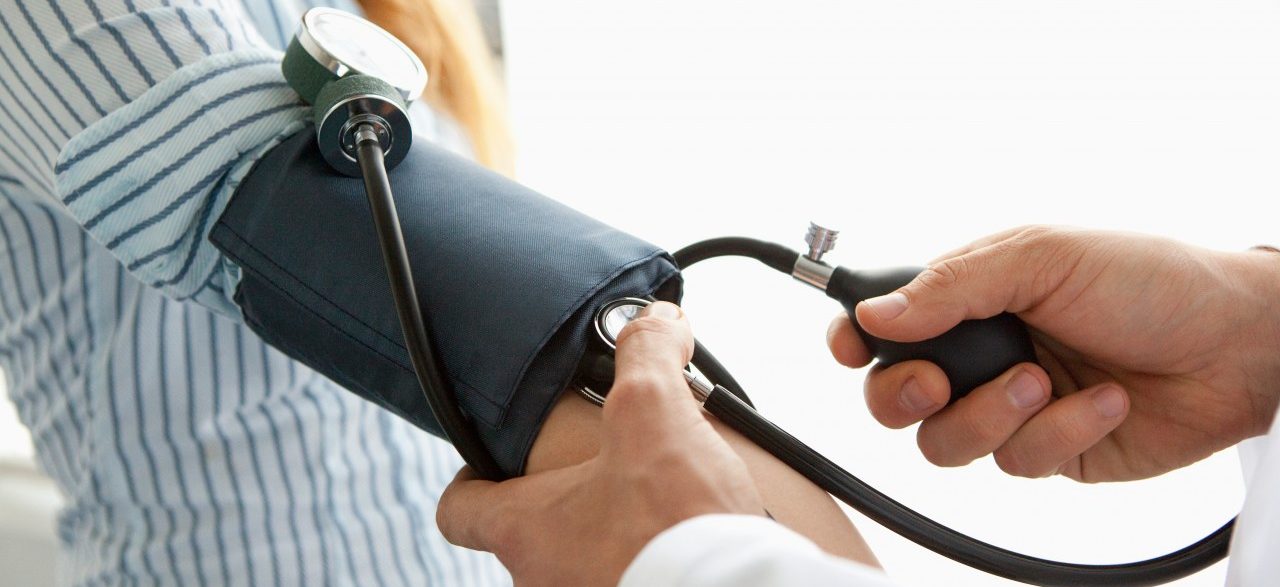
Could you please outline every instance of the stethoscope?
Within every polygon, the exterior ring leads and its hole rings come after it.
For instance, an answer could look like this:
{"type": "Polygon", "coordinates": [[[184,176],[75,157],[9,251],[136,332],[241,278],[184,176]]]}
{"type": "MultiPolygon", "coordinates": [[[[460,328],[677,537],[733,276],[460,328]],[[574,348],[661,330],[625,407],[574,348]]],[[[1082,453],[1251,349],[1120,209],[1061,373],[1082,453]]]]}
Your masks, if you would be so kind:
{"type": "MultiPolygon", "coordinates": [[[[413,139],[406,107],[424,89],[428,74],[418,57],[391,34],[358,16],[328,8],[313,8],[303,15],[301,26],[286,52],[282,68],[288,83],[312,106],[318,145],[324,158],[336,171],[363,179],[408,354],[431,411],[450,441],[477,475],[496,481],[505,477],[460,408],[432,342],[429,318],[421,312],[387,172],[403,159],[413,139]]],[[[914,542],[968,566],[1010,579],[1037,585],[1157,585],[1194,573],[1226,557],[1234,519],[1193,545],[1160,557],[1128,564],[1088,565],[1057,562],[1023,555],[973,539],[929,519],[875,490],[756,412],[740,385],[704,346],[696,342],[693,359],[684,372],[692,393],[703,408],[854,509],[914,542]]],[[[882,365],[920,358],[939,364],[953,386],[953,401],[1020,362],[1036,361],[1026,326],[1015,315],[1003,314],[987,319],[966,321],[936,338],[912,344],[881,340],[857,330],[882,365]]],[[[822,262],[823,255],[834,248],[837,232],[813,224],[805,238],[809,250],[803,254],[778,244],[737,236],[698,242],[672,254],[682,271],[706,259],[728,256],[750,257],[821,291],[840,302],[850,314],[859,301],[893,291],[912,280],[922,269],[906,268],[883,271],[856,271],[822,262]]],[[[651,301],[639,298],[623,298],[603,304],[594,314],[594,335],[573,380],[581,395],[602,406],[613,378],[613,353],[619,332],[651,301]]]]}

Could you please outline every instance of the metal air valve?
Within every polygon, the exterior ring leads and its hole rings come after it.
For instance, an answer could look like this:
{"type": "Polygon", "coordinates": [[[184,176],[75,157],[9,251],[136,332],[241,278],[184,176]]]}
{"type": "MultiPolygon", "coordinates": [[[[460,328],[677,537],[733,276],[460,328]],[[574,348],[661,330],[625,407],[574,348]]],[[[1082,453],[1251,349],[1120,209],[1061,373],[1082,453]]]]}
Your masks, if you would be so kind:
{"type": "Polygon", "coordinates": [[[792,270],[792,276],[796,279],[825,292],[833,271],[832,267],[821,261],[822,255],[834,249],[839,232],[811,222],[804,239],[808,246],[807,254],[798,256],[792,270]]]}

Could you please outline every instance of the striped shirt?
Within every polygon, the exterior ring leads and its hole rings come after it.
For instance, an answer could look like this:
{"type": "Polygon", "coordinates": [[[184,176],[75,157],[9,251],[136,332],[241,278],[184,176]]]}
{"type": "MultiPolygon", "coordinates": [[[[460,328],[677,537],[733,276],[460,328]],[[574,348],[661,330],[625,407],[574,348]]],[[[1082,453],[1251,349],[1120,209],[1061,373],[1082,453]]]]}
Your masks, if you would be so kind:
{"type": "MultiPolygon", "coordinates": [[[[407,585],[507,584],[510,580],[492,557],[448,546],[434,527],[434,504],[461,462],[450,447],[354,396],[268,346],[242,324],[232,299],[238,272],[205,240],[210,226],[254,161],[283,137],[301,128],[308,111],[284,83],[278,64],[307,0],[0,0],[0,243],[0,363],[10,397],[33,436],[39,465],[57,482],[67,501],[56,526],[63,553],[61,579],[64,584],[407,585]]],[[[458,141],[425,106],[414,105],[415,129],[428,140],[458,141]]]]}

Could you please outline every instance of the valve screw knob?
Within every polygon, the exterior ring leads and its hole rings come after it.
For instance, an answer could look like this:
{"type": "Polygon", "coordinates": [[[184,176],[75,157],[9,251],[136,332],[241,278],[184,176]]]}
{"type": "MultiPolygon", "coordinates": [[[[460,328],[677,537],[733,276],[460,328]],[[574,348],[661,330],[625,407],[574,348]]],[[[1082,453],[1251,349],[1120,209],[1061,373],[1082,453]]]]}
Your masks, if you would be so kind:
{"type": "Polygon", "coordinates": [[[813,261],[818,262],[825,253],[834,249],[839,232],[811,222],[805,237],[805,241],[809,247],[806,257],[813,261]]]}

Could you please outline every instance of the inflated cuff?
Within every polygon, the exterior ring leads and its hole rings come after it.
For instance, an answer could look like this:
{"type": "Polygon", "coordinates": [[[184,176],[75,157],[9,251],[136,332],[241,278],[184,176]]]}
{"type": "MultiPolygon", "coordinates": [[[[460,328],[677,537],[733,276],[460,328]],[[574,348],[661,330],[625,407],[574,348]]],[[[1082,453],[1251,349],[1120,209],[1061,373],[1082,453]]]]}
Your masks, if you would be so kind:
{"type": "MultiPolygon", "coordinates": [[[[543,419],[569,381],[586,344],[592,312],[602,303],[622,296],[653,295],[672,302],[680,300],[680,275],[670,256],[660,248],[612,228],[427,142],[419,139],[404,161],[389,173],[421,303],[430,320],[433,339],[464,411],[474,421],[486,446],[507,474],[519,474],[543,419]]],[[[209,238],[242,271],[235,297],[247,324],[266,341],[348,389],[434,434],[441,434],[410,367],[361,180],[337,174],[324,162],[314,142],[314,129],[308,126],[266,154],[241,183],[209,238]]]]}

